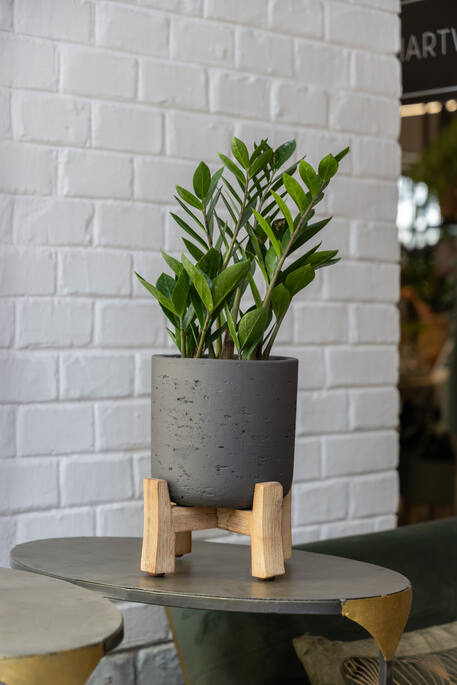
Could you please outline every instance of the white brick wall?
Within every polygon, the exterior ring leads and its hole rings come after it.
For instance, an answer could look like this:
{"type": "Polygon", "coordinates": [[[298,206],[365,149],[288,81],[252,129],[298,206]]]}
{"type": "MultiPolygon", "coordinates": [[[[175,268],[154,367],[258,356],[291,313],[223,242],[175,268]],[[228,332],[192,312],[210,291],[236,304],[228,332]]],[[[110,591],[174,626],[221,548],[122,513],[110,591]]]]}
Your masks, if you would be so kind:
{"type": "MultiPolygon", "coordinates": [[[[234,133],[253,141],[267,134],[274,145],[293,136],[312,162],[350,143],[352,150],[325,203],[335,218],[324,239],[325,246],[341,248],[343,263],[322,273],[295,304],[283,329],[277,351],[300,358],[294,510],[295,542],[388,528],[395,525],[398,397],[396,389],[398,326],[398,247],[394,222],[399,165],[398,128],[399,65],[395,56],[399,41],[398,0],[85,0],[0,0],[0,266],[0,564],[8,564],[8,549],[17,542],[45,536],[141,533],[141,478],[148,473],[149,411],[149,355],[166,349],[168,343],[160,310],[131,278],[134,266],[153,279],[161,267],[158,248],[181,249],[168,216],[175,184],[189,185],[193,166],[202,158],[213,164],[234,133]]],[[[170,647],[153,647],[169,637],[162,609],[128,606],[126,648],[101,667],[90,682],[129,685],[142,667],[140,682],[181,682],[170,647]]]]}

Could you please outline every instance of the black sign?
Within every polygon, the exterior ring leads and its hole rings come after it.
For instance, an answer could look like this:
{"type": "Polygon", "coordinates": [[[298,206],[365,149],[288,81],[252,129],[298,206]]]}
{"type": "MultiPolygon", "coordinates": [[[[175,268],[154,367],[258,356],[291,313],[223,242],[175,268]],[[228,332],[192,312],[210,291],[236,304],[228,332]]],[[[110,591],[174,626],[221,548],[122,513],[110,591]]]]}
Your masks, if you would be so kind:
{"type": "Polygon", "coordinates": [[[457,95],[457,0],[402,0],[401,16],[402,20],[402,40],[400,57],[402,65],[403,93],[402,100],[405,104],[433,100],[445,100],[457,95]]]}

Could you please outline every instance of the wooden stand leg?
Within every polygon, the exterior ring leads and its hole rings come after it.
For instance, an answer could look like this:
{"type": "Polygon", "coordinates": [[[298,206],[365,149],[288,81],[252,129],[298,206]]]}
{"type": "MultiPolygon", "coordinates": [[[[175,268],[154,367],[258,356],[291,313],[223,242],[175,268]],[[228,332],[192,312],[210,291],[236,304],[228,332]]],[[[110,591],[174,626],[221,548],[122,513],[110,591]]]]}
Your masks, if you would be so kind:
{"type": "Polygon", "coordinates": [[[252,513],[251,536],[251,552],[252,576],[262,579],[271,578],[285,574],[282,531],[282,520],[283,490],[281,484],[274,482],[269,483],[257,483],[255,487],[252,513]]]}
{"type": "Polygon", "coordinates": [[[175,533],[175,557],[180,557],[192,551],[192,531],[186,531],[184,532],[179,532],[175,533]]]}
{"type": "Polygon", "coordinates": [[[141,564],[141,570],[145,571],[151,575],[159,575],[174,572],[175,566],[175,536],[172,523],[172,508],[170,500],[167,481],[158,479],[144,479],[143,483],[144,491],[144,528],[141,564]]]}
{"type": "Polygon", "coordinates": [[[292,545],[291,522],[291,506],[292,490],[290,490],[288,494],[284,497],[282,505],[282,521],[281,519],[283,549],[284,559],[289,559],[292,555],[292,545]]]}

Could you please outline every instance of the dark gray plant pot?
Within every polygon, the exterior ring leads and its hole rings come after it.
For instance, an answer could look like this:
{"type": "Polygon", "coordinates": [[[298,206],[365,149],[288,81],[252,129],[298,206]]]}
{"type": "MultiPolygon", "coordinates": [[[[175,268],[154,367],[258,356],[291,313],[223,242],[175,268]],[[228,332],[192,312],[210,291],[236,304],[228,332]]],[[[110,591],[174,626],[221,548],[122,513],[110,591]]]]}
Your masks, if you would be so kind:
{"type": "Polygon", "coordinates": [[[258,482],[279,481],[283,486],[285,495],[290,489],[293,473],[298,361],[292,358],[274,357],[267,361],[193,359],[170,356],[152,356],[151,428],[151,477],[166,479],[169,485],[171,499],[179,505],[248,508],[252,506],[254,486],[258,482]]]}

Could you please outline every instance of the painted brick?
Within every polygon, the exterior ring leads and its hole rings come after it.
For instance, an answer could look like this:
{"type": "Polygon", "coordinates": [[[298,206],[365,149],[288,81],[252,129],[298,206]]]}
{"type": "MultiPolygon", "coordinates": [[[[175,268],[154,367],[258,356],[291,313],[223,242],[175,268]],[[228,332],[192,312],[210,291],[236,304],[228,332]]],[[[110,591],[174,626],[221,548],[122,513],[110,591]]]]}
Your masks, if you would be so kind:
{"type": "Polygon", "coordinates": [[[143,479],[151,477],[151,458],[149,453],[144,455],[135,455],[133,458],[133,466],[135,497],[141,499],[143,496],[143,479]]]}
{"type": "Polygon", "coordinates": [[[278,83],[273,86],[271,94],[271,106],[272,118],[276,120],[304,125],[313,125],[322,127],[326,125],[327,121],[327,97],[325,92],[311,89],[305,86],[299,86],[289,83],[278,83]]]}
{"type": "Polygon", "coordinates": [[[10,96],[10,93],[6,90],[0,90],[0,135],[4,138],[10,138],[11,136],[10,96]]]}
{"type": "Polygon", "coordinates": [[[62,160],[61,188],[64,195],[125,199],[131,197],[132,175],[132,162],[128,157],[91,151],[66,150],[63,155],[62,160]]]}
{"type": "Polygon", "coordinates": [[[294,526],[293,529],[293,537],[292,537],[294,545],[305,544],[316,541],[320,539],[320,526],[314,525],[316,526],[294,526]]]}
{"type": "Polygon", "coordinates": [[[12,27],[13,13],[13,9],[12,0],[4,0],[0,5],[0,27],[3,29],[9,29],[12,27]]]}
{"type": "Polygon", "coordinates": [[[294,479],[294,483],[317,479],[321,477],[321,447],[319,438],[312,438],[310,439],[297,439],[295,446],[294,479]]]}
{"type": "Polygon", "coordinates": [[[102,536],[141,537],[143,530],[143,502],[124,502],[126,503],[101,505],[96,512],[96,526],[97,535],[102,536]]]}
{"type": "Polygon", "coordinates": [[[332,348],[327,351],[328,375],[328,382],[330,387],[396,384],[397,378],[397,351],[395,347],[377,346],[366,348],[359,347],[341,348],[332,348]]]}
{"type": "Polygon", "coordinates": [[[98,302],[96,306],[96,319],[95,340],[97,345],[113,347],[150,347],[164,344],[165,340],[162,312],[157,304],[153,302],[151,297],[149,302],[132,302],[120,303],[98,302]]]}
{"type": "Polygon", "coordinates": [[[46,538],[93,536],[95,528],[95,517],[93,509],[87,507],[85,508],[75,508],[68,510],[55,509],[47,512],[41,512],[30,514],[23,514],[17,517],[17,544],[31,540],[43,538],[43,531],[46,531],[46,538]]]}
{"type": "Polygon", "coordinates": [[[297,79],[308,85],[316,85],[320,87],[326,87],[349,86],[350,80],[350,55],[349,50],[328,44],[323,44],[298,40],[295,44],[295,55],[297,79]]]}
{"type": "Polygon", "coordinates": [[[97,666],[90,676],[87,685],[127,685],[135,682],[135,655],[131,653],[125,652],[121,654],[106,654],[103,659],[99,662],[97,666]]]}
{"type": "Polygon", "coordinates": [[[344,342],[348,340],[348,308],[344,305],[336,304],[314,303],[300,303],[295,307],[294,326],[294,342],[301,344],[313,344],[344,342]]]}
{"type": "Polygon", "coordinates": [[[6,192],[44,195],[53,192],[56,159],[54,151],[45,148],[14,142],[3,142],[0,146],[0,187],[6,192]]]}
{"type": "MultiPolygon", "coordinates": [[[[149,282],[155,284],[161,273],[165,271],[170,272],[169,268],[160,253],[147,253],[137,252],[132,255],[133,266],[133,270],[138,273],[149,282]]],[[[134,294],[144,297],[150,297],[150,294],[139,281],[132,270],[131,278],[133,285],[133,290],[134,294]]]]}
{"type": "Polygon", "coordinates": [[[293,45],[290,39],[263,32],[248,29],[238,31],[236,35],[236,55],[237,67],[243,70],[257,72],[268,75],[291,76],[293,69],[293,45]]]}
{"type": "Polygon", "coordinates": [[[34,245],[86,245],[90,239],[90,230],[93,213],[93,205],[87,201],[69,200],[63,200],[52,198],[17,198],[15,202],[14,219],[14,234],[16,243],[34,245]]]}
{"type": "Polygon", "coordinates": [[[124,621],[124,639],[117,650],[123,650],[149,643],[159,642],[167,639],[170,630],[164,607],[130,602],[116,602],[116,606],[122,613],[124,621]]]}
{"type": "Polygon", "coordinates": [[[322,3],[318,0],[272,0],[270,7],[270,25],[273,29],[302,36],[317,38],[322,35],[323,25],[323,12],[322,3]]]}
{"type": "Polygon", "coordinates": [[[78,301],[39,299],[28,299],[18,305],[17,320],[17,345],[22,348],[29,347],[67,347],[88,345],[92,336],[92,305],[88,302],[78,301]]]}
{"type": "Polygon", "coordinates": [[[232,66],[234,59],[234,39],[233,30],[226,26],[187,20],[180,18],[176,18],[172,20],[171,37],[171,49],[173,58],[187,62],[193,62],[223,66],[232,66]]]}
{"type": "Polygon", "coordinates": [[[352,85],[356,90],[383,95],[389,95],[395,97],[399,97],[401,93],[401,72],[400,63],[396,57],[390,56],[379,55],[368,52],[357,51],[352,53],[351,69],[352,85]]]}
{"type": "Polygon", "coordinates": [[[398,142],[363,138],[357,138],[355,139],[351,149],[353,158],[354,173],[363,177],[373,177],[389,179],[400,175],[401,169],[401,150],[398,142]]]}
{"type": "Polygon", "coordinates": [[[1,406],[0,409],[0,457],[13,457],[15,454],[15,411],[13,407],[1,406]]]}
{"type": "Polygon", "coordinates": [[[54,95],[21,92],[14,95],[13,102],[13,110],[14,132],[15,138],[21,140],[85,146],[89,142],[90,130],[90,105],[70,98],[54,95]]]}
{"type": "Polygon", "coordinates": [[[0,302],[0,347],[9,347],[12,343],[14,336],[14,323],[15,319],[14,314],[14,304],[11,302],[0,302]]]}
{"type": "Polygon", "coordinates": [[[58,481],[57,464],[55,460],[44,459],[34,460],[12,459],[0,460],[0,513],[10,513],[22,511],[44,509],[57,506],[58,502],[58,481]]]}
{"type": "Polygon", "coordinates": [[[44,295],[54,294],[55,289],[55,259],[53,253],[43,250],[39,252],[28,249],[4,248],[0,256],[0,292],[3,296],[44,295]]]}
{"type": "Polygon", "coordinates": [[[139,4],[153,7],[155,9],[161,9],[182,14],[197,15],[202,15],[202,6],[203,0],[138,0],[139,4]]]}
{"type": "Polygon", "coordinates": [[[0,84],[7,86],[53,90],[57,88],[57,63],[54,45],[7,34],[1,34],[0,39],[0,84]]]}
{"type": "Polygon", "coordinates": [[[264,118],[268,117],[269,106],[268,97],[269,85],[266,79],[253,76],[245,76],[232,73],[217,72],[211,80],[211,110],[216,112],[264,118]]]}
{"type": "Polygon", "coordinates": [[[250,0],[249,4],[241,0],[233,0],[229,3],[222,3],[217,0],[206,0],[205,5],[205,17],[227,21],[259,27],[266,25],[268,20],[268,4],[267,0],[250,0]]]}
{"type": "Polygon", "coordinates": [[[61,482],[62,506],[88,505],[100,502],[124,500],[132,497],[133,493],[132,470],[131,460],[127,457],[105,457],[98,459],[92,455],[88,458],[80,457],[65,459],[61,465],[61,482]]]}
{"type": "Polygon", "coordinates": [[[124,203],[120,204],[112,203],[103,203],[98,205],[95,218],[94,237],[95,245],[123,248],[132,248],[142,250],[156,250],[158,246],[164,245],[164,220],[162,212],[159,208],[147,205],[124,203]]]}
{"type": "Polygon", "coordinates": [[[149,444],[150,432],[150,409],[148,401],[139,401],[111,404],[99,404],[96,409],[97,446],[102,449],[132,449],[144,447],[149,444]]]}
{"type": "Polygon", "coordinates": [[[318,392],[308,393],[300,392],[298,396],[297,407],[297,435],[328,433],[343,431],[347,429],[347,399],[345,391],[335,391],[331,392],[318,392]]]}
{"type": "Polygon", "coordinates": [[[369,95],[343,92],[338,92],[330,96],[329,119],[329,125],[332,130],[341,131],[355,131],[360,134],[364,134],[391,139],[397,139],[399,132],[400,118],[398,109],[395,105],[396,100],[375,98],[369,95]]]}
{"type": "Polygon", "coordinates": [[[391,262],[397,262],[399,258],[400,248],[398,238],[397,229],[394,223],[389,224],[377,222],[375,223],[355,222],[353,227],[352,238],[352,252],[355,257],[366,259],[379,260],[391,262]]]}
{"type": "Polygon", "coordinates": [[[184,685],[185,681],[179,663],[179,661],[174,644],[149,647],[140,651],[137,658],[138,685],[148,685],[152,682],[155,685],[184,685]]]}
{"type": "Polygon", "coordinates": [[[167,144],[167,150],[170,155],[188,157],[192,159],[199,159],[203,157],[211,161],[220,161],[216,153],[228,149],[233,135],[232,126],[227,122],[222,121],[210,116],[193,115],[186,113],[175,113],[168,115],[167,124],[168,139],[167,144]]]}
{"type": "Polygon", "coordinates": [[[157,112],[153,112],[148,109],[143,108],[106,104],[96,104],[94,108],[94,146],[106,149],[155,154],[160,152],[162,148],[162,115],[157,112]]]}
{"type": "MultiPolygon", "coordinates": [[[[347,147],[351,145],[351,136],[347,133],[330,133],[327,131],[305,130],[299,129],[297,137],[297,147],[306,155],[306,159],[317,169],[320,161],[328,152],[336,154],[347,147]]],[[[334,192],[335,184],[340,183],[342,179],[342,174],[348,175],[352,172],[353,164],[352,159],[353,155],[349,154],[340,164],[340,173],[326,193],[331,195],[334,192]]],[[[337,219],[333,219],[320,236],[318,240],[325,240],[335,225],[337,221],[341,221],[341,217],[337,219]]],[[[326,198],[319,206],[319,214],[328,216],[328,209],[326,206],[326,198]]]]}
{"type": "Polygon", "coordinates": [[[187,187],[191,187],[193,170],[193,165],[179,161],[148,159],[140,158],[135,160],[135,198],[157,202],[173,202],[173,197],[175,193],[175,186],[180,185],[187,187]]]}
{"type": "Polygon", "coordinates": [[[390,530],[397,527],[397,515],[383,515],[385,516],[380,516],[375,519],[376,527],[376,531],[390,530]]]}
{"type": "Polygon", "coordinates": [[[131,279],[131,261],[129,255],[103,250],[72,249],[61,253],[60,257],[59,278],[59,289],[62,294],[107,295],[128,295],[131,289],[130,285],[131,279]]]}
{"type": "Polygon", "coordinates": [[[17,421],[18,427],[18,456],[65,454],[74,452],[91,450],[93,443],[93,426],[92,407],[83,405],[53,405],[43,406],[38,405],[29,407],[19,407],[17,421]]]}
{"type": "Polygon", "coordinates": [[[67,92],[97,97],[118,98],[125,99],[133,97],[135,93],[137,68],[135,59],[129,56],[109,54],[93,49],[88,49],[71,46],[62,46],[61,51],[61,79],[62,89],[67,92]]]}
{"type": "Polygon", "coordinates": [[[13,199],[5,195],[0,195],[0,240],[3,246],[12,242],[12,235],[13,199]]]}
{"type": "MultiPolygon", "coordinates": [[[[0,548],[0,566],[5,567],[9,567],[10,563],[10,551],[15,544],[16,540],[15,532],[16,530],[16,522],[14,518],[10,516],[0,516],[0,540],[2,540],[2,545],[0,548]]],[[[1,11],[1,5],[0,7],[0,13],[1,11]]]]}
{"type": "Polygon", "coordinates": [[[17,402],[21,403],[51,400],[57,398],[57,366],[56,359],[52,356],[33,355],[11,354],[0,354],[0,402],[17,402]]]}
{"type": "Polygon", "coordinates": [[[387,343],[398,343],[400,336],[400,322],[399,311],[395,306],[367,304],[365,305],[354,305],[352,312],[352,334],[354,342],[363,343],[374,343],[378,344],[387,343]]]}
{"type": "Polygon", "coordinates": [[[350,424],[351,430],[365,429],[392,428],[396,427],[398,423],[399,401],[397,388],[389,387],[384,388],[360,390],[354,389],[349,394],[350,424]]]}
{"type": "Polygon", "coordinates": [[[362,8],[353,4],[330,2],[326,1],[326,35],[332,42],[343,43],[352,47],[359,47],[375,52],[377,51],[394,54],[399,51],[399,19],[396,14],[378,11],[372,8],[362,8]]]}
{"type": "Polygon", "coordinates": [[[201,67],[179,64],[158,62],[150,60],[141,60],[140,65],[139,88],[140,99],[157,105],[200,110],[205,110],[207,106],[207,81],[206,70],[201,67]]]}
{"type": "Polygon", "coordinates": [[[398,506],[398,475],[395,471],[389,473],[372,476],[363,476],[352,480],[350,484],[350,514],[351,518],[376,514],[382,514],[397,510],[398,506]]]}
{"type": "Polygon", "coordinates": [[[349,521],[351,520],[326,524],[322,526],[322,539],[328,539],[344,537],[354,535],[359,535],[371,533],[376,530],[376,524],[375,519],[371,518],[363,519],[349,521]]]}
{"type": "Polygon", "coordinates": [[[40,0],[32,5],[26,0],[15,0],[15,29],[20,33],[75,42],[89,42],[90,38],[91,14],[91,3],[83,2],[76,0],[40,0]]]}
{"type": "Polygon", "coordinates": [[[324,293],[326,298],[340,300],[364,300],[380,302],[397,302],[399,295],[399,272],[398,265],[394,264],[347,262],[339,263],[334,269],[328,269],[324,276],[324,293]]]}
{"type": "Polygon", "coordinates": [[[316,389],[320,389],[325,383],[325,363],[323,350],[318,348],[306,348],[277,345],[275,348],[275,354],[293,357],[299,359],[298,386],[299,390],[316,389]]]}
{"type": "Polygon", "coordinates": [[[385,432],[352,434],[324,437],[323,442],[324,477],[332,477],[363,473],[368,473],[396,468],[398,460],[398,435],[393,431],[383,431],[385,432]]]}
{"type": "Polygon", "coordinates": [[[110,353],[100,354],[92,354],[69,353],[61,356],[60,376],[61,380],[61,397],[65,399],[95,399],[115,397],[127,397],[131,392],[133,381],[133,360],[130,356],[110,353]]]}
{"type": "Polygon", "coordinates": [[[125,7],[106,2],[96,4],[96,40],[97,44],[115,49],[126,50],[135,54],[140,53],[161,57],[168,57],[168,19],[164,16],[144,11],[140,11],[135,8],[125,7]]]}
{"type": "Polygon", "coordinates": [[[293,519],[295,525],[306,525],[345,518],[348,510],[348,488],[347,483],[337,480],[336,481],[304,483],[297,484],[294,488],[294,495],[292,499],[293,519]]]}

